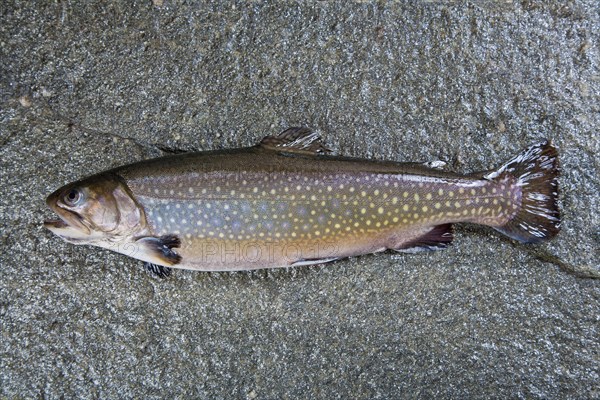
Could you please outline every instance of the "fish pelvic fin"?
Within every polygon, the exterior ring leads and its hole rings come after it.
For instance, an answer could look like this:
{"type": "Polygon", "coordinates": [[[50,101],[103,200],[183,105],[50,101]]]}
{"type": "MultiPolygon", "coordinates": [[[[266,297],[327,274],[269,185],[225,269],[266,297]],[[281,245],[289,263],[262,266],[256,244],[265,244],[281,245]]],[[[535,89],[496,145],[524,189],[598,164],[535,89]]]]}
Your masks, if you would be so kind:
{"type": "Polygon", "coordinates": [[[165,266],[149,263],[151,262],[145,262],[144,265],[145,269],[151,274],[156,277],[162,279],[169,278],[167,277],[171,276],[172,270],[171,268],[165,266]]]}
{"type": "Polygon", "coordinates": [[[495,171],[486,174],[484,178],[491,181],[498,181],[507,179],[515,184],[521,195],[521,204],[514,217],[505,224],[494,228],[507,236],[524,243],[537,243],[554,237],[560,230],[561,219],[558,204],[558,197],[559,193],[558,186],[559,163],[557,150],[548,141],[544,141],[527,149],[503,165],[495,171]]]}

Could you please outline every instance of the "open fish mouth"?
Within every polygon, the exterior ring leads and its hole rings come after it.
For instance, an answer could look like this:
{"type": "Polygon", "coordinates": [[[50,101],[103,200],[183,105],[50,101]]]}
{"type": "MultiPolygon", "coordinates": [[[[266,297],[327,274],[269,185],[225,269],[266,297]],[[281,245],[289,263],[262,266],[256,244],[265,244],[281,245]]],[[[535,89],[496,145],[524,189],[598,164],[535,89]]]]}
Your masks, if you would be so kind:
{"type": "Polygon", "coordinates": [[[52,207],[57,214],[59,218],[55,219],[49,219],[44,221],[44,227],[65,240],[72,243],[80,243],[85,240],[89,240],[91,232],[89,228],[83,223],[83,219],[75,213],[56,207],[52,207]]]}
{"type": "Polygon", "coordinates": [[[60,219],[54,219],[52,220],[45,220],[44,223],[44,227],[51,230],[65,228],[69,226],[66,222],[60,219]]]}

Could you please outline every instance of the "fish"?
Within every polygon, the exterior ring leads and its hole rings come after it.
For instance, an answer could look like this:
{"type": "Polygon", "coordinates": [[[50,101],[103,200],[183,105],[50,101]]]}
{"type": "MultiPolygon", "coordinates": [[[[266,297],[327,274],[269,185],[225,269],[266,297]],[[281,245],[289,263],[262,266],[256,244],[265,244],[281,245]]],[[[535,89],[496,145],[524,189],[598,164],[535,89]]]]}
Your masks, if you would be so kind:
{"type": "Polygon", "coordinates": [[[206,271],[232,271],[319,264],[344,258],[388,250],[411,253],[446,248],[453,240],[453,223],[470,223],[488,226],[519,242],[538,243],[553,238],[560,230],[561,219],[558,204],[559,163],[557,150],[546,140],[531,146],[494,170],[460,174],[441,169],[439,163],[410,163],[352,158],[332,155],[317,133],[305,127],[293,127],[273,136],[265,136],[256,146],[171,155],[120,166],[63,186],[48,196],[45,202],[60,218],[45,221],[44,226],[67,242],[78,245],[91,245],[116,251],[144,262],[147,269],[158,276],[168,276],[172,268],[206,271]]]}

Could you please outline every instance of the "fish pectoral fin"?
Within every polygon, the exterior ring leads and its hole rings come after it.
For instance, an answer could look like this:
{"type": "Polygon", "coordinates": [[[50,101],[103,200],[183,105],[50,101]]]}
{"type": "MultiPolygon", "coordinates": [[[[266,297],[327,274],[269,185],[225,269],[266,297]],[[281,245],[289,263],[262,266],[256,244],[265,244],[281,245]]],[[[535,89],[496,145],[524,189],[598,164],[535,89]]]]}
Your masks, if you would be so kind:
{"type": "Polygon", "coordinates": [[[424,251],[440,250],[446,248],[453,240],[452,224],[444,224],[435,226],[424,234],[403,244],[400,247],[392,249],[396,251],[407,253],[414,253],[424,251]]]}
{"type": "Polygon", "coordinates": [[[275,136],[267,136],[263,138],[259,144],[260,147],[267,149],[288,152],[306,154],[319,154],[331,152],[322,142],[320,136],[315,132],[308,128],[302,127],[294,127],[286,130],[275,136]]]}
{"type": "Polygon", "coordinates": [[[178,264],[181,260],[181,256],[172,249],[179,247],[181,243],[179,238],[174,235],[164,235],[159,237],[154,237],[150,236],[141,238],[136,241],[136,243],[142,246],[146,253],[145,261],[155,264],[165,266],[170,266],[178,264]]]}
{"type": "Polygon", "coordinates": [[[307,259],[303,259],[296,261],[295,262],[290,265],[292,266],[301,266],[319,264],[331,262],[339,259],[339,257],[330,257],[328,258],[323,258],[307,259]]]}
{"type": "Polygon", "coordinates": [[[153,264],[149,262],[145,262],[144,265],[145,269],[154,276],[155,276],[162,279],[167,278],[172,274],[172,269],[161,265],[153,264]]]}

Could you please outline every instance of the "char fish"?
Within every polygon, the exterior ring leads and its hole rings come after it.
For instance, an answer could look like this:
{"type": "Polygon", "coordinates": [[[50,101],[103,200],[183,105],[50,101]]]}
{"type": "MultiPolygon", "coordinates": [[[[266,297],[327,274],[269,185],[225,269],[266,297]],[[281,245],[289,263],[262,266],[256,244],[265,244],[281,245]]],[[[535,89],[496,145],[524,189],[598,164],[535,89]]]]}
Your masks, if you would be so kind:
{"type": "Polygon", "coordinates": [[[489,226],[519,242],[536,243],[552,238],[560,229],[557,177],[559,172],[557,151],[546,141],[532,146],[495,170],[460,175],[417,163],[402,163],[331,156],[317,134],[305,128],[291,128],[278,135],[265,137],[256,147],[182,154],[143,161],[106,171],[67,185],[48,195],[47,204],[61,219],[45,221],[46,228],[70,243],[99,246],[142,260],[150,270],[160,275],[168,274],[170,267],[208,271],[244,270],[313,264],[390,249],[402,252],[442,249],[452,242],[452,223],[467,222],[489,226]]]}

